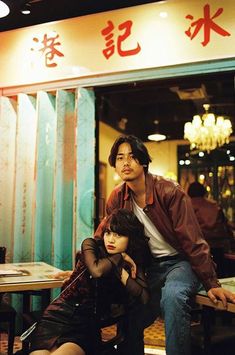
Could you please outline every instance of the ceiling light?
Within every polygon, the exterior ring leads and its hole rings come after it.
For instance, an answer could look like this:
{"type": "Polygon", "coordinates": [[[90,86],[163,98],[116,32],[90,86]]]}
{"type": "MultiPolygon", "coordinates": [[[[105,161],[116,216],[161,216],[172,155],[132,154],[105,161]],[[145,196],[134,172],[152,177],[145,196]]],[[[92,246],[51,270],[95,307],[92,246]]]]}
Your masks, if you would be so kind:
{"type": "Polygon", "coordinates": [[[0,18],[1,18],[5,17],[9,14],[10,10],[7,4],[4,3],[6,2],[0,1],[0,18]]]}
{"type": "Polygon", "coordinates": [[[190,149],[196,148],[200,150],[209,152],[229,142],[229,137],[232,132],[232,125],[230,120],[226,119],[222,116],[215,116],[215,114],[209,112],[210,104],[204,104],[205,113],[201,117],[198,115],[194,115],[192,122],[186,122],[184,128],[184,138],[190,140],[190,149]]]}
{"type": "Polygon", "coordinates": [[[25,4],[21,7],[20,12],[25,15],[29,15],[31,12],[31,5],[28,3],[25,4]]]}
{"type": "Polygon", "coordinates": [[[157,120],[155,120],[154,123],[155,124],[157,128],[154,129],[156,130],[155,133],[148,135],[148,139],[152,141],[161,141],[166,139],[166,135],[160,133],[158,127],[159,121],[157,120]]]}
{"type": "Polygon", "coordinates": [[[156,133],[154,134],[148,135],[148,139],[154,141],[161,141],[166,139],[166,136],[162,134],[158,133],[156,133]]]}

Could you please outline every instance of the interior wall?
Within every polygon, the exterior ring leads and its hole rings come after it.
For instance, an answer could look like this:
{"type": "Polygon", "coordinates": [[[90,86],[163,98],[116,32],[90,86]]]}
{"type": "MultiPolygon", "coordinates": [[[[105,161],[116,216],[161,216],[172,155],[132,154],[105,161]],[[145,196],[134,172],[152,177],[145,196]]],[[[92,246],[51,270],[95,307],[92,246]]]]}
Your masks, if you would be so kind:
{"type": "Polygon", "coordinates": [[[152,159],[152,162],[149,167],[149,171],[152,173],[173,179],[177,181],[178,178],[177,173],[178,166],[177,155],[177,146],[188,143],[184,140],[167,140],[160,142],[146,142],[146,146],[152,159]]]}

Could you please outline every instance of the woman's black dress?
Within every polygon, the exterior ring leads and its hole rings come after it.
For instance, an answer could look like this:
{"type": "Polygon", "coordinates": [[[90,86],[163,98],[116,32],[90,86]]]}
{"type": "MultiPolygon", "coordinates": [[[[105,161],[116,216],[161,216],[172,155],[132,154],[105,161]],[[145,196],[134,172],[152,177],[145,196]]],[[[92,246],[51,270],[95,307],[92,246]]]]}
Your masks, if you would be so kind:
{"type": "Polygon", "coordinates": [[[136,279],[129,277],[125,288],[120,279],[120,271],[125,265],[121,254],[109,255],[104,249],[103,242],[88,237],[82,244],[82,250],[80,258],[73,273],[68,281],[64,286],[64,290],[58,299],[54,301],[48,306],[36,328],[30,336],[30,352],[37,350],[44,349],[50,350],[55,346],[57,347],[65,343],[70,342],[77,344],[85,351],[86,355],[92,355],[99,354],[100,335],[98,319],[110,313],[111,304],[121,304],[125,306],[137,301],[144,303],[148,302],[148,293],[144,275],[138,266],[138,273],[136,279]],[[81,276],[77,278],[84,269],[86,269],[81,276]]]}

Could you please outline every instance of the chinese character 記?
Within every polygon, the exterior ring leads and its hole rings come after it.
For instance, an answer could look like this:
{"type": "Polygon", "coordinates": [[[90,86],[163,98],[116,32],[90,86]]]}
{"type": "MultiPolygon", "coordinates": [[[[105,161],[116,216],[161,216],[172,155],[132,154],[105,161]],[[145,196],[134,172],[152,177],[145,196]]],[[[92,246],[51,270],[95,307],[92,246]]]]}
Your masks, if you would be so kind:
{"type": "MultiPolygon", "coordinates": [[[[117,51],[119,55],[123,57],[125,56],[129,56],[134,55],[139,53],[141,49],[141,48],[138,42],[136,48],[125,50],[122,49],[122,44],[131,34],[131,29],[133,22],[129,20],[128,20],[118,25],[118,30],[123,31],[124,31],[122,34],[118,36],[117,41],[117,51]]],[[[106,59],[108,59],[114,54],[115,50],[115,43],[113,38],[114,36],[112,31],[114,30],[114,26],[112,21],[108,21],[108,26],[104,28],[101,32],[101,33],[104,37],[106,42],[106,48],[102,51],[106,59]]]]}

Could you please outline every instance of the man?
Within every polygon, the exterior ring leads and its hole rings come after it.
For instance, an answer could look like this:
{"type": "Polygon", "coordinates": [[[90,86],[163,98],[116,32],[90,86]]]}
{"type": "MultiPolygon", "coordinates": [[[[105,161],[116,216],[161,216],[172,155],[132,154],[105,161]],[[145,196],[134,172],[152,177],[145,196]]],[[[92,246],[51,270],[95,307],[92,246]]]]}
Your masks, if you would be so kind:
{"type": "MultiPolygon", "coordinates": [[[[161,313],[165,319],[166,349],[167,355],[190,355],[190,300],[197,290],[201,281],[213,303],[220,299],[226,308],[227,299],[235,303],[235,295],[229,291],[221,288],[217,278],[208,245],[204,239],[194,213],[189,197],[177,183],[148,173],[148,166],[151,161],[148,151],[141,140],[134,136],[120,136],[114,143],[110,153],[109,160],[110,165],[114,167],[123,182],[112,191],[107,203],[106,210],[108,215],[115,209],[124,207],[133,211],[145,227],[145,234],[150,238],[149,243],[152,255],[151,264],[147,272],[148,280],[151,291],[151,301],[146,309],[139,309],[129,314],[128,343],[126,347],[126,354],[144,355],[143,329],[151,323],[161,313]]],[[[99,238],[102,228],[102,221],[94,235],[99,238]]]]}
{"type": "Polygon", "coordinates": [[[212,249],[213,248],[223,248],[225,252],[231,251],[232,245],[234,241],[232,229],[220,206],[217,201],[207,198],[207,190],[200,182],[194,181],[189,185],[188,190],[188,194],[191,198],[192,205],[204,237],[212,249]]]}
{"type": "Polygon", "coordinates": [[[200,183],[194,180],[189,186],[188,190],[188,194],[191,198],[192,205],[200,227],[203,235],[210,247],[210,251],[217,266],[216,270],[217,276],[221,278],[229,276],[227,268],[225,264],[224,253],[229,252],[234,248],[234,242],[233,233],[232,229],[227,220],[220,205],[215,200],[207,198],[207,189],[200,183]]]}

